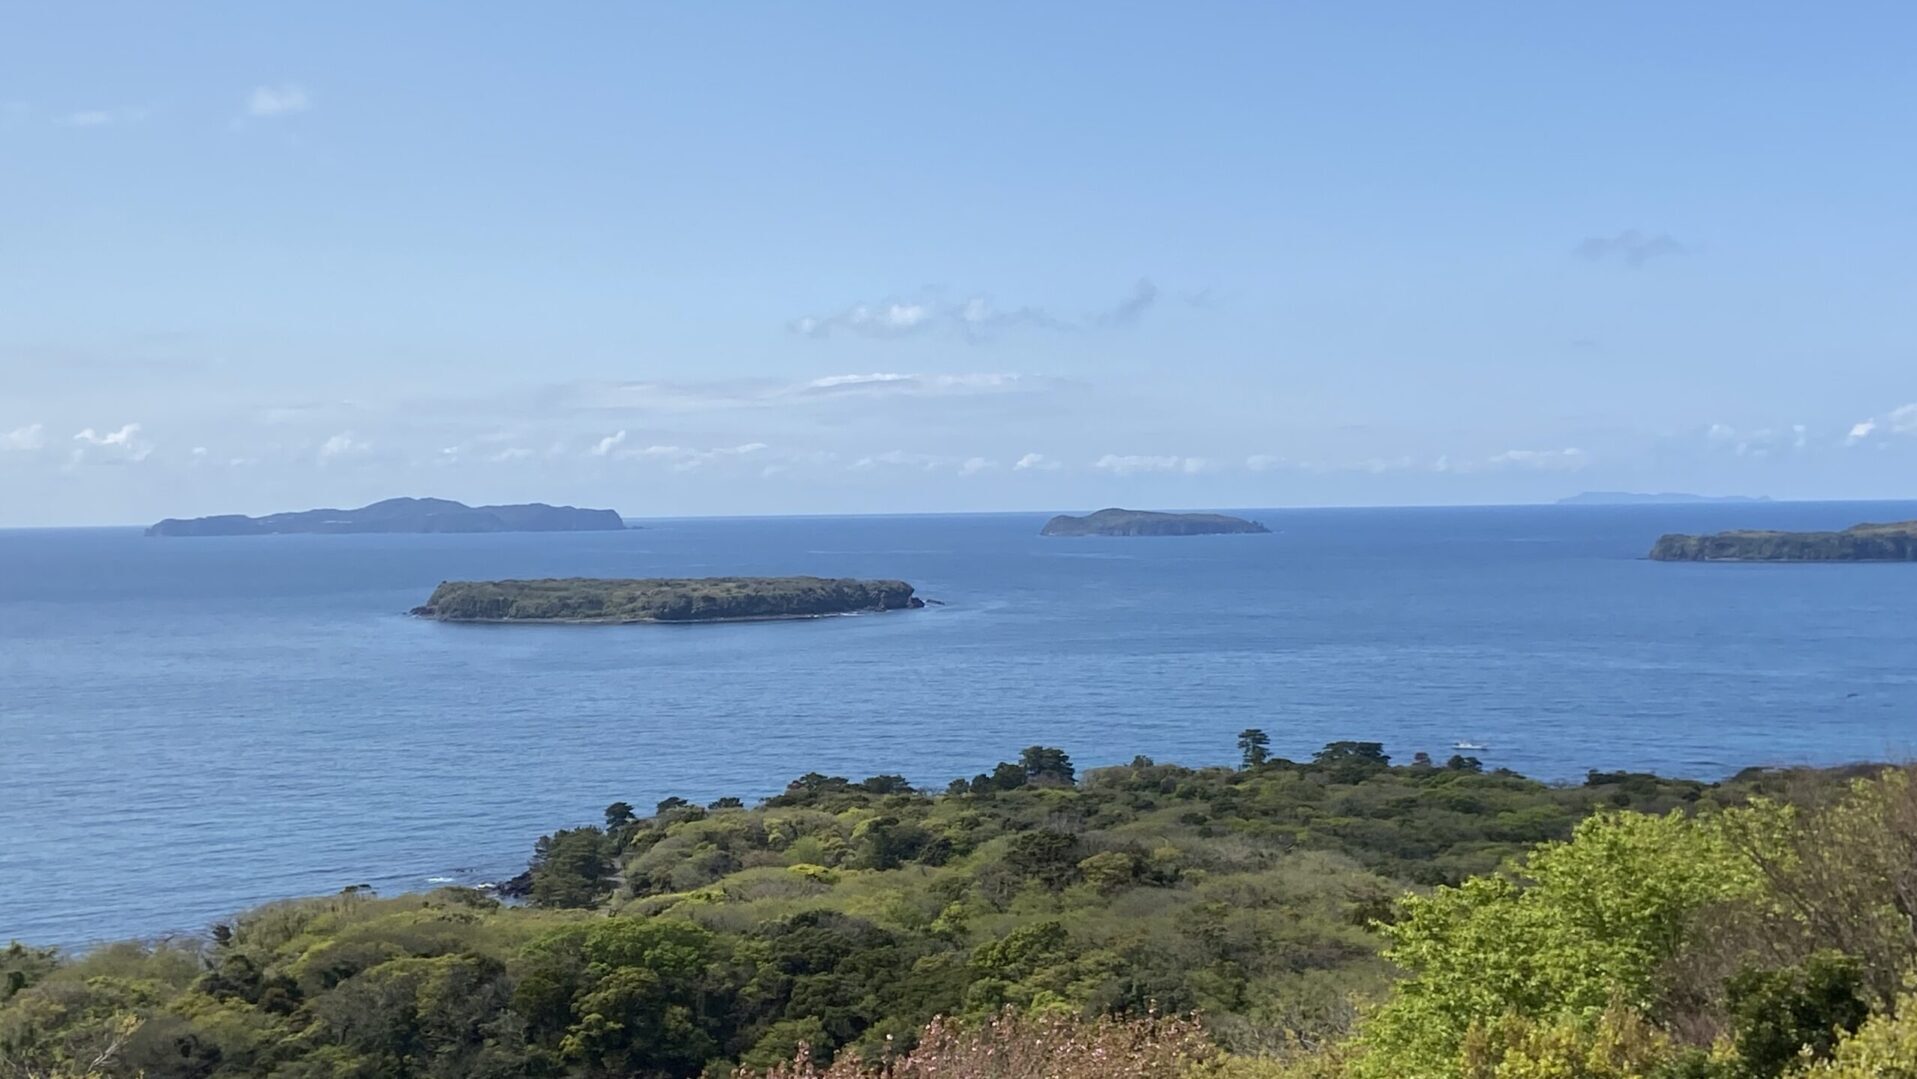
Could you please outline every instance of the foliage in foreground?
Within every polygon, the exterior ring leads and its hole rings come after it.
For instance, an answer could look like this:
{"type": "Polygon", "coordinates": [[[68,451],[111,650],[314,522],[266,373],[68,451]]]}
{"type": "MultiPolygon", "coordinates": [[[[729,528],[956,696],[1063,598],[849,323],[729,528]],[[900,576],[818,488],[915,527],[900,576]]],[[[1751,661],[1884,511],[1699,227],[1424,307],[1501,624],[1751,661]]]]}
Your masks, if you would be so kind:
{"type": "Polygon", "coordinates": [[[359,892],[263,907],[203,939],[115,945],[72,959],[20,946],[0,954],[0,1075],[213,1076],[731,1076],[736,1069],[793,1077],[1133,1074],[1198,1079],[1316,1079],[1415,1076],[1468,1079],[1766,1079],[1816,1066],[1824,1076],[1897,1075],[1913,1044],[1903,980],[1917,965],[1908,898],[1917,894],[1917,798],[1904,771],[1864,777],[1846,788],[1823,777],[1758,772],[1722,786],[1601,773],[1569,789],[1481,771],[1470,759],[1392,767],[1374,743],[1335,743],[1308,763],[1266,759],[1258,738],[1244,737],[1245,769],[1186,769],[1144,761],[1079,777],[1064,753],[1043,747],[932,797],[889,775],[856,782],[809,774],[759,808],[667,800],[650,819],[615,803],[601,827],[563,830],[540,840],[521,909],[460,889],[382,900],[359,892]]]}

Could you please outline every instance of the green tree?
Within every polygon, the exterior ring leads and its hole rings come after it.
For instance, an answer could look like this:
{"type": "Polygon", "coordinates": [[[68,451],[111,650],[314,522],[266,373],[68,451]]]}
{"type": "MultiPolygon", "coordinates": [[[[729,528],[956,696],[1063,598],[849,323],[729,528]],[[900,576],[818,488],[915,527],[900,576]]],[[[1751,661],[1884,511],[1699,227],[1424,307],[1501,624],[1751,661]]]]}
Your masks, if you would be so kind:
{"type": "Polygon", "coordinates": [[[1815,954],[1802,964],[1778,970],[1749,969],[1736,974],[1726,984],[1735,1047],[1741,1066],[1734,1079],[1776,1079],[1797,1063],[1804,1052],[1817,1059],[1829,1058],[1840,1036],[1855,1032],[1868,1016],[1861,970],[1856,960],[1833,951],[1815,954]]]}
{"type": "Polygon", "coordinates": [[[1256,728],[1247,728],[1238,735],[1237,743],[1241,756],[1243,768],[1249,770],[1264,764],[1269,758],[1269,737],[1263,730],[1256,728]]]}
{"type": "Polygon", "coordinates": [[[1831,1060],[1815,1063],[1804,1074],[1807,1079],[1917,1079],[1917,992],[1907,992],[1897,1000],[1894,1010],[1875,1014],[1854,1033],[1840,1039],[1831,1060]]]}
{"type": "Polygon", "coordinates": [[[1068,755],[1059,748],[1034,745],[1021,750],[1020,763],[1029,781],[1068,786],[1075,781],[1075,769],[1068,755]]]}
{"type": "Polygon", "coordinates": [[[1550,1020],[1570,1011],[1594,1014],[1614,1005],[1642,1012],[1654,1005],[1657,973],[1683,950],[1695,914],[1706,907],[1752,894],[1757,888],[1755,872],[1727,843],[1717,820],[1620,813],[1592,817],[1578,825],[1570,842],[1538,846],[1516,873],[1482,877],[1402,901],[1400,919],[1384,929],[1392,943],[1385,954],[1407,973],[1367,1024],[1356,1074],[1366,1079],[1413,1075],[1442,1079],[1461,1075],[1459,1049],[1468,1033],[1511,1016],[1526,1020],[1550,1020]]]}
{"type": "Polygon", "coordinates": [[[634,809],[630,803],[623,801],[616,801],[607,807],[604,814],[606,830],[610,832],[615,832],[636,822],[637,818],[634,809]]]}
{"type": "Polygon", "coordinates": [[[610,845],[604,833],[596,826],[559,831],[539,839],[529,872],[531,877],[530,896],[533,904],[544,907],[581,908],[596,906],[609,890],[606,880],[612,870],[610,845]]]}

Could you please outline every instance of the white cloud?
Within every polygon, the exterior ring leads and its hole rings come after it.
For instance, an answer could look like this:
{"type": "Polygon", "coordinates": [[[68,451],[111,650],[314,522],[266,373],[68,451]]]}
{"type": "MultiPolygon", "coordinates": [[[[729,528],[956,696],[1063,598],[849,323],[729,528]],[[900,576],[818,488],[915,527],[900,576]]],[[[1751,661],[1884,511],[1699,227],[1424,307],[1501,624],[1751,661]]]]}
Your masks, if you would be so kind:
{"type": "Polygon", "coordinates": [[[0,449],[12,451],[35,451],[45,447],[45,430],[43,424],[35,423],[15,429],[0,439],[0,449]]]}
{"type": "MultiPolygon", "coordinates": [[[[753,409],[787,409],[825,407],[846,400],[901,398],[934,399],[1008,395],[1034,395],[1057,391],[1068,384],[1056,378],[1004,372],[910,373],[880,372],[834,374],[795,383],[760,379],[696,383],[630,382],[591,382],[554,385],[516,393],[509,399],[476,403],[521,410],[530,407],[539,411],[691,413],[753,409]]],[[[471,401],[447,402],[468,413],[477,404],[471,401]]]]}
{"type": "Polygon", "coordinates": [[[1254,472],[1263,472],[1276,470],[1283,467],[1286,463],[1284,458],[1269,454],[1255,454],[1247,457],[1245,461],[1245,468],[1254,472]]]}
{"type": "Polygon", "coordinates": [[[1917,434],[1917,403],[1911,403],[1900,407],[1892,411],[1887,418],[1891,430],[1898,434],[1917,434]]]}
{"type": "Polygon", "coordinates": [[[928,472],[956,462],[953,458],[938,455],[893,450],[859,458],[849,467],[861,471],[884,467],[913,468],[928,472]]]}
{"type": "Polygon", "coordinates": [[[768,449],[765,443],[753,442],[730,447],[703,450],[667,445],[657,445],[620,455],[669,462],[675,471],[692,471],[713,463],[756,455],[768,449]]]}
{"type": "Polygon", "coordinates": [[[129,423],[114,431],[102,433],[90,427],[75,434],[74,440],[82,444],[74,453],[75,463],[88,459],[128,462],[140,462],[148,458],[154,450],[153,444],[141,437],[142,427],[137,423],[129,423]]]}
{"type": "Polygon", "coordinates": [[[532,450],[522,447],[507,447],[490,455],[487,460],[492,463],[506,463],[530,458],[534,455],[532,450]]]}
{"type": "Polygon", "coordinates": [[[1714,447],[1726,447],[1739,456],[1768,457],[1775,451],[1807,449],[1809,443],[1808,428],[1802,424],[1793,424],[1785,429],[1760,428],[1744,431],[1722,423],[1713,423],[1705,432],[1705,438],[1714,447]]]}
{"type": "Polygon", "coordinates": [[[1592,456],[1577,447],[1553,450],[1531,450],[1521,449],[1509,450],[1490,458],[1490,464],[1499,467],[1519,467],[1547,471],[1572,471],[1584,468],[1590,463],[1592,456]]]}
{"type": "MultiPolygon", "coordinates": [[[[961,456],[896,450],[858,457],[845,467],[853,471],[867,472],[883,469],[901,469],[925,472],[946,472],[963,477],[976,475],[1003,467],[997,460],[980,456],[961,456]]],[[[802,455],[812,463],[819,464],[830,463],[834,455],[828,454],[802,455]]]]}
{"type": "Polygon", "coordinates": [[[357,438],[352,431],[344,431],[331,436],[322,443],[316,454],[322,463],[329,461],[365,455],[371,451],[372,443],[357,438]]]}
{"type": "Polygon", "coordinates": [[[1854,424],[1849,433],[1846,440],[1847,444],[1854,444],[1867,440],[1875,433],[1878,425],[1874,419],[1868,419],[1854,424]]]}
{"type": "Polygon", "coordinates": [[[1050,458],[1043,454],[1035,452],[1023,454],[1013,466],[1014,471],[1054,471],[1063,467],[1061,462],[1050,458]]]}
{"type": "Polygon", "coordinates": [[[704,449],[668,444],[657,444],[641,447],[621,448],[628,438],[628,431],[623,430],[602,439],[588,451],[590,455],[615,459],[651,462],[670,465],[674,471],[692,471],[711,464],[736,460],[765,453],[769,448],[766,443],[755,441],[732,446],[704,449]]]}
{"type": "Polygon", "coordinates": [[[846,374],[821,377],[782,392],[776,396],[834,396],[857,395],[953,396],[986,393],[1012,392],[1032,386],[1035,382],[1026,376],[1010,373],[911,374],[875,372],[867,374],[846,374]]]}
{"type": "Polygon", "coordinates": [[[253,118],[264,119],[278,117],[306,111],[311,107],[312,102],[306,90],[297,84],[286,83],[272,86],[263,85],[254,88],[247,97],[245,108],[246,115],[253,118]]]}
{"type": "Polygon", "coordinates": [[[1179,456],[1127,455],[1106,454],[1094,462],[1092,467],[1121,476],[1127,476],[1143,473],[1163,473],[1187,471],[1186,463],[1187,459],[1179,456]]]}
{"type": "Polygon", "coordinates": [[[942,333],[977,343],[1005,330],[1024,328],[1073,332],[1098,327],[1125,327],[1137,322],[1155,303],[1160,291],[1150,280],[1140,279],[1126,294],[1107,308],[1075,318],[1058,317],[1039,307],[999,308],[990,297],[978,294],[954,298],[932,288],[911,299],[894,298],[876,302],[854,304],[838,312],[794,318],[787,325],[792,333],[815,338],[847,336],[888,339],[936,333],[942,333]]]}

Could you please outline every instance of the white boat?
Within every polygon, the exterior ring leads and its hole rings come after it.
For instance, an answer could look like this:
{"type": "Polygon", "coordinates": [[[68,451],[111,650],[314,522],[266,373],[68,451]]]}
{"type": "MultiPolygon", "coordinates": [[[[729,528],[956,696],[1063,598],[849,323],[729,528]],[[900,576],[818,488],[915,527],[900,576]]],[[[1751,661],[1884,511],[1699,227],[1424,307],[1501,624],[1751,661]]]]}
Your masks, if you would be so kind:
{"type": "Polygon", "coordinates": [[[1453,748],[1459,750],[1483,751],[1489,748],[1486,744],[1465,741],[1455,742],[1453,748]]]}

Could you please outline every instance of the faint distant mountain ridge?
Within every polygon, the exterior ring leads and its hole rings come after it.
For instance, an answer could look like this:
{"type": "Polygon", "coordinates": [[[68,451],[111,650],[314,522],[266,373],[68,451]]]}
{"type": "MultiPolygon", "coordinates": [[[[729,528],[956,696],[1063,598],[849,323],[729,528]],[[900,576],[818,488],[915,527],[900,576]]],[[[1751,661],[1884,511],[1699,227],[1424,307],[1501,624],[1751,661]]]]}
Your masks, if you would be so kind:
{"type": "Polygon", "coordinates": [[[1650,493],[1611,491],[1589,491],[1557,500],[1558,505],[1643,505],[1676,504],[1763,503],[1773,501],[1767,496],[1726,495],[1716,496],[1676,492],[1650,493]]]}
{"type": "Polygon", "coordinates": [[[163,520],[147,529],[147,536],[174,537],[234,536],[298,533],[339,534],[374,533],[477,533],[623,530],[626,526],[618,513],[612,510],[549,505],[541,503],[477,506],[436,498],[392,498],[355,509],[326,508],[253,517],[229,515],[163,520]]]}

